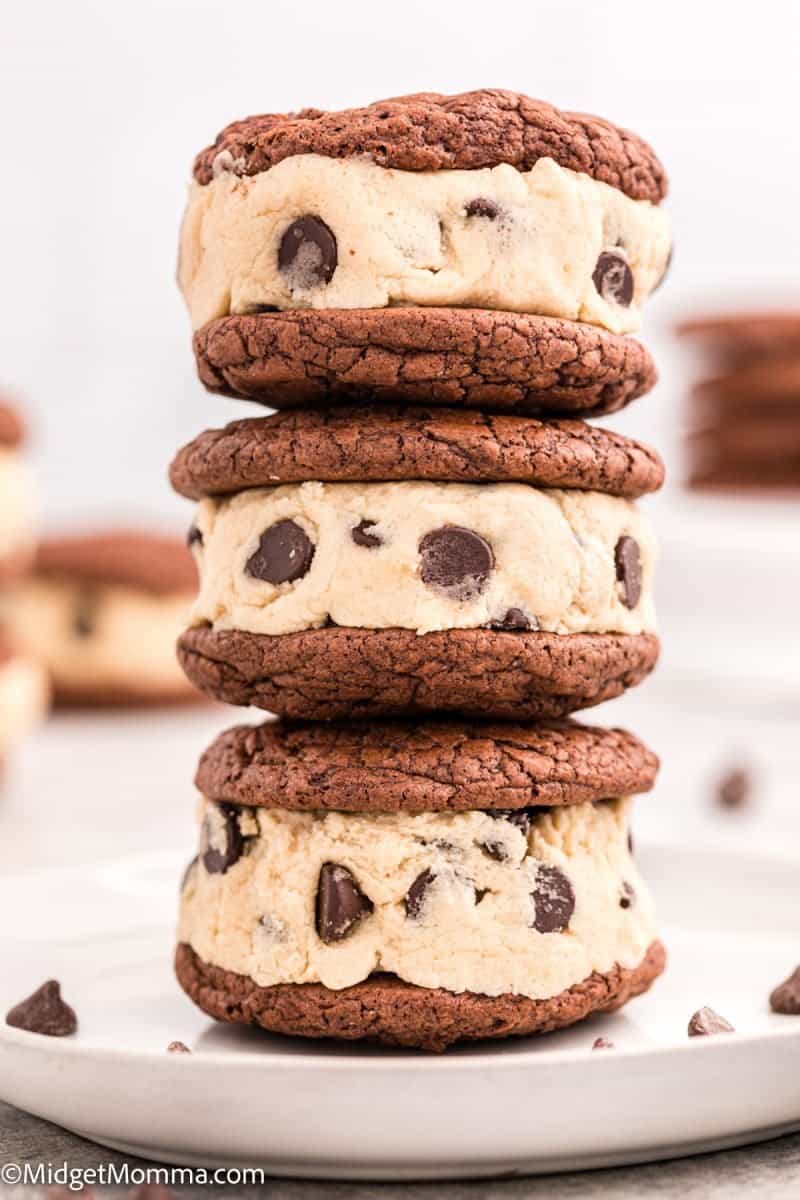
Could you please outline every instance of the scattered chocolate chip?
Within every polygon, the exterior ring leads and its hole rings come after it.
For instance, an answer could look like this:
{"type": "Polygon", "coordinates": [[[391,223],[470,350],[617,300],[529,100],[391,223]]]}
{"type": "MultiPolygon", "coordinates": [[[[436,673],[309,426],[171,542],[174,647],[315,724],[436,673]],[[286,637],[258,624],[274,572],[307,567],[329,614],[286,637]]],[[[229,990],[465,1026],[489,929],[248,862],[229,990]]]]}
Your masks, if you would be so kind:
{"type": "Polygon", "coordinates": [[[481,593],[494,566],[494,556],[491,546],[478,534],[471,530],[456,526],[445,526],[425,534],[419,544],[421,578],[426,585],[448,592],[454,599],[467,600],[481,593]]]}
{"type": "Polygon", "coordinates": [[[492,220],[496,219],[500,211],[499,205],[493,200],[487,197],[477,197],[467,203],[465,211],[467,217],[483,217],[492,220]]]}
{"type": "Polygon", "coordinates": [[[505,862],[508,858],[507,850],[502,842],[491,841],[479,843],[479,847],[489,858],[499,862],[505,862]]]}
{"type": "Polygon", "coordinates": [[[248,558],[246,572],[251,576],[276,585],[297,580],[307,573],[314,557],[315,547],[306,533],[296,522],[290,519],[283,519],[268,527],[260,536],[258,549],[248,558]]]}
{"type": "Polygon", "coordinates": [[[407,917],[411,919],[417,919],[420,915],[424,905],[426,894],[437,877],[430,869],[426,869],[418,875],[408,890],[405,899],[405,908],[407,917]]]}
{"type": "Polygon", "coordinates": [[[641,598],[642,590],[642,571],[639,544],[634,538],[628,535],[622,535],[617,541],[614,552],[616,577],[618,582],[622,583],[622,603],[630,609],[635,608],[641,598]]]}
{"type": "Polygon", "coordinates": [[[592,1050],[608,1049],[615,1050],[615,1044],[610,1040],[602,1036],[597,1038],[596,1038],[592,1046],[592,1050]]]}
{"type": "Polygon", "coordinates": [[[62,1000],[59,981],[49,980],[24,1000],[9,1011],[5,1019],[6,1024],[12,1027],[47,1036],[59,1037],[73,1035],[79,1026],[73,1009],[62,1000]]]}
{"type": "Polygon", "coordinates": [[[241,858],[244,848],[244,839],[241,832],[238,812],[235,806],[225,803],[210,803],[206,809],[201,828],[201,858],[206,871],[211,874],[224,874],[241,858]]]}
{"type": "Polygon", "coordinates": [[[723,807],[729,809],[739,809],[746,806],[752,798],[753,790],[753,778],[751,772],[745,767],[733,767],[724,773],[717,783],[716,796],[717,802],[723,807]]]}
{"type": "Polygon", "coordinates": [[[632,886],[627,881],[623,881],[621,887],[621,895],[619,901],[620,908],[627,909],[631,907],[635,899],[635,891],[632,886]]]}
{"type": "Polygon", "coordinates": [[[187,865],[183,874],[180,886],[180,892],[182,893],[186,887],[191,874],[193,870],[196,866],[199,860],[199,855],[195,855],[187,865]]]}
{"type": "Polygon", "coordinates": [[[797,967],[791,975],[774,989],[770,995],[770,1006],[773,1012],[788,1015],[800,1015],[800,967],[797,967]]]}
{"type": "Polygon", "coordinates": [[[689,1037],[711,1035],[734,1031],[734,1027],[725,1019],[709,1007],[702,1007],[693,1014],[688,1025],[688,1033],[689,1037]]]}
{"type": "Polygon", "coordinates": [[[185,1054],[190,1054],[192,1050],[181,1041],[177,1040],[169,1043],[166,1050],[170,1053],[185,1054]]]}
{"type": "Polygon", "coordinates": [[[80,638],[90,637],[94,632],[96,627],[96,618],[98,606],[97,596],[88,590],[79,594],[76,601],[72,624],[73,633],[80,638]]]}
{"type": "Polygon", "coordinates": [[[325,863],[321,869],[318,882],[316,904],[316,929],[321,940],[327,943],[338,941],[347,936],[363,918],[373,912],[374,904],[362,893],[349,869],[334,863],[325,863]]]}
{"type": "Polygon", "coordinates": [[[301,290],[307,290],[316,286],[329,283],[337,267],[338,258],[336,238],[328,226],[318,216],[306,215],[293,222],[285,232],[281,241],[278,254],[279,270],[289,276],[292,287],[301,290]]]}
{"type": "Polygon", "coordinates": [[[367,532],[377,524],[374,520],[363,519],[351,531],[351,536],[354,543],[359,546],[370,549],[378,547],[383,544],[383,540],[378,534],[367,532]]]}
{"type": "Polygon", "coordinates": [[[204,541],[202,532],[196,525],[192,524],[188,531],[186,541],[189,548],[197,544],[202,547],[204,541]]]}
{"type": "Polygon", "coordinates": [[[573,888],[568,878],[558,867],[540,863],[537,871],[536,888],[532,895],[535,903],[535,916],[532,927],[541,933],[555,933],[564,931],[567,927],[575,908],[575,896],[573,888]]]}
{"type": "Polygon", "coordinates": [[[491,623],[491,629],[502,631],[537,631],[539,627],[538,619],[534,616],[529,618],[520,608],[509,608],[502,620],[491,623]]]}
{"type": "Polygon", "coordinates": [[[628,307],[632,303],[634,291],[633,275],[629,265],[623,256],[614,252],[604,251],[599,256],[593,274],[593,281],[598,292],[604,300],[628,307]]]}

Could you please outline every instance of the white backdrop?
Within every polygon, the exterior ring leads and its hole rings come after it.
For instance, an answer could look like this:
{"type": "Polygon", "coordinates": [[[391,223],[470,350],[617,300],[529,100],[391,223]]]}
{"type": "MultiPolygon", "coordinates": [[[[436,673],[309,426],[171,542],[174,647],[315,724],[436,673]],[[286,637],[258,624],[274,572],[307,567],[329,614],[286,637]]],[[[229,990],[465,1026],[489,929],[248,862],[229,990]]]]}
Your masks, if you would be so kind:
{"type": "Polygon", "coordinates": [[[48,521],[58,523],[143,514],[185,524],[186,508],[169,493],[163,474],[172,451],[202,427],[230,419],[245,406],[206,396],[193,377],[188,324],[174,284],[176,234],[192,157],[229,120],[251,112],[305,106],[339,107],[412,90],[456,91],[478,86],[506,86],[627,124],[651,140],[670,171],[677,249],[671,282],[650,308],[645,333],[660,356],[663,380],[659,390],[622,417],[622,427],[651,436],[668,454],[682,379],[662,332],[674,312],[711,300],[754,301],[797,290],[800,196],[796,56],[800,38],[800,4],[768,0],[755,7],[728,3],[579,2],[407,0],[398,5],[346,0],[326,4],[293,0],[28,0],[5,9],[0,43],[2,319],[0,323],[0,384],[23,397],[32,418],[48,521]]]}

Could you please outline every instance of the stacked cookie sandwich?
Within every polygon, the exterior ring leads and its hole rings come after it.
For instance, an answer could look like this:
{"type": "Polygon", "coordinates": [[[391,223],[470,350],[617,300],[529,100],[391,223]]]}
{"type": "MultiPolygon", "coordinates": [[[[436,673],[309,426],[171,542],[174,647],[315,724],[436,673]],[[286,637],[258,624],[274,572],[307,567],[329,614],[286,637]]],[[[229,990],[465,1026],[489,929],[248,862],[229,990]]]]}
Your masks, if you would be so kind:
{"type": "Polygon", "coordinates": [[[660,486],[664,471],[655,451],[578,419],[619,408],[651,387],[656,373],[645,347],[627,335],[668,266],[664,171],[645,142],[614,126],[510,93],[483,91],[449,98],[425,93],[345,112],[258,116],[230,125],[199,158],[181,237],[180,282],[193,319],[198,370],[207,387],[279,410],[202,434],[177,454],[170,474],[176,490],[199,503],[189,537],[201,573],[199,593],[178,653],[189,679],[217,699],[278,713],[279,722],[230,730],[205,753],[196,779],[203,798],[199,854],[184,879],[176,965],[182,987],[210,1015],[303,1036],[336,1036],[439,1049],[457,1040],[548,1030],[617,1006],[647,987],[664,966],[651,905],[630,853],[629,797],[652,786],[656,760],[632,735],[578,725],[568,714],[618,695],[652,671],[658,652],[652,597],[655,541],[635,500],[660,486]]]}

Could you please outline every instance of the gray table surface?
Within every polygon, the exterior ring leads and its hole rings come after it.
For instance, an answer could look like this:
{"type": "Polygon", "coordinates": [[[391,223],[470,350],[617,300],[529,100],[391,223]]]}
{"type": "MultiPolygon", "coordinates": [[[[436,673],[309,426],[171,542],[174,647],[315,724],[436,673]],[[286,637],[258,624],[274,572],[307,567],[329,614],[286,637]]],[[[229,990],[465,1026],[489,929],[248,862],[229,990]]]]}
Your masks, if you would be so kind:
{"type": "MultiPolygon", "coordinates": [[[[263,1187],[218,1189],[212,1186],[176,1189],[175,1196],[190,1197],[239,1196],[245,1198],[268,1195],[272,1200],[438,1200],[520,1200],[539,1197],[621,1198],[677,1196],[707,1200],[752,1196],[765,1200],[800,1196],[800,1133],[749,1147],[663,1163],[509,1181],[488,1181],[418,1184],[327,1183],[308,1181],[268,1180],[263,1187]]],[[[109,1151],[0,1102],[0,1163],[68,1162],[71,1168],[87,1168],[109,1163],[142,1167],[156,1165],[109,1151]]],[[[0,1200],[28,1200],[45,1193],[0,1185],[0,1200]]]]}

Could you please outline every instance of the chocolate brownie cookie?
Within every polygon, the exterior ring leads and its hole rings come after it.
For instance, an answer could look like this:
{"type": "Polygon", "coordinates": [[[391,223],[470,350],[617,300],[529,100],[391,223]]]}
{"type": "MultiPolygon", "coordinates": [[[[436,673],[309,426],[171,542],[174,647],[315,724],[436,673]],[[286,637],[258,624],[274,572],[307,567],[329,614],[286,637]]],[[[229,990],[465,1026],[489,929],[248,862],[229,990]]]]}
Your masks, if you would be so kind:
{"type": "Polygon", "coordinates": [[[350,310],[306,310],[220,317],[207,323],[193,338],[199,378],[210,391],[260,402],[277,409],[352,403],[394,402],[461,407],[544,416],[597,416],[614,412],[651,389],[657,380],[655,365],[644,345],[632,338],[608,333],[590,325],[546,316],[465,308],[403,307],[350,310]]]}
{"type": "Polygon", "coordinates": [[[297,724],[269,721],[257,726],[238,726],[221,733],[201,757],[194,783],[209,800],[256,807],[314,810],[403,812],[525,809],[532,806],[555,806],[598,801],[610,795],[630,795],[651,789],[659,766],[656,756],[625,730],[584,726],[573,721],[545,722],[534,725],[480,723],[429,719],[410,722],[390,721],[333,725],[297,724]]]}
{"type": "Polygon", "coordinates": [[[537,1000],[513,993],[495,997],[413,986],[391,975],[378,974],[350,987],[334,990],[317,984],[259,986],[245,976],[204,963],[186,943],[177,948],[175,966],[179,982],[194,1003],[215,1020],[254,1025],[275,1033],[312,1038],[375,1041],[386,1045],[440,1052],[456,1042],[546,1033],[576,1023],[592,1014],[612,1011],[645,992],[663,971],[667,960],[662,943],[654,940],[637,968],[615,966],[606,973],[593,972],[589,977],[550,998],[537,1000]]]}
{"type": "Polygon", "coordinates": [[[773,311],[718,314],[685,320],[676,326],[678,335],[697,344],[704,353],[728,366],[732,366],[756,360],[766,360],[778,357],[800,355],[800,311],[773,311]]]}
{"type": "Polygon", "coordinates": [[[617,336],[638,329],[641,307],[666,273],[670,252],[669,221],[659,204],[666,192],[666,175],[651,149],[637,137],[594,117],[559,112],[551,106],[514,93],[486,90],[450,97],[428,94],[403,97],[340,113],[271,114],[233,123],[199,156],[181,233],[179,282],[192,319],[199,372],[206,386],[283,407],[374,393],[385,399],[555,413],[612,411],[653,383],[652,365],[641,347],[624,348],[617,336]],[[285,319],[289,310],[307,310],[298,322],[285,319]]]}
{"type": "Polygon", "coordinates": [[[47,539],[40,546],[31,576],[18,584],[8,601],[11,632],[27,654],[43,664],[50,674],[57,703],[104,706],[191,701],[199,698],[183,677],[175,658],[174,642],[192,602],[197,576],[191,555],[181,540],[119,529],[99,533],[47,539]]]}
{"type": "Polygon", "coordinates": [[[169,475],[174,489],[190,499],[228,495],[249,488],[308,481],[349,482],[425,480],[447,482],[520,482],[547,488],[594,490],[631,499],[660,488],[665,473],[656,451],[624,436],[576,421],[545,422],[512,416],[493,416],[454,409],[408,409],[379,406],[367,408],[275,413],[269,417],[236,421],[222,429],[203,432],[176,455],[169,475]]]}
{"type": "Polygon", "coordinates": [[[4,587],[15,580],[29,569],[35,549],[36,517],[36,491],[33,480],[21,453],[26,437],[25,424],[18,410],[10,403],[0,401],[0,493],[2,500],[0,507],[0,587],[4,587]]]}
{"type": "Polygon", "coordinates": [[[544,632],[458,629],[420,634],[408,629],[325,628],[274,636],[200,626],[186,630],[178,640],[178,657],[192,684],[225,703],[256,706],[289,718],[330,720],[440,711],[512,720],[559,717],[613,698],[642,681],[655,668],[660,646],[655,634],[556,634],[544,632]]]}

